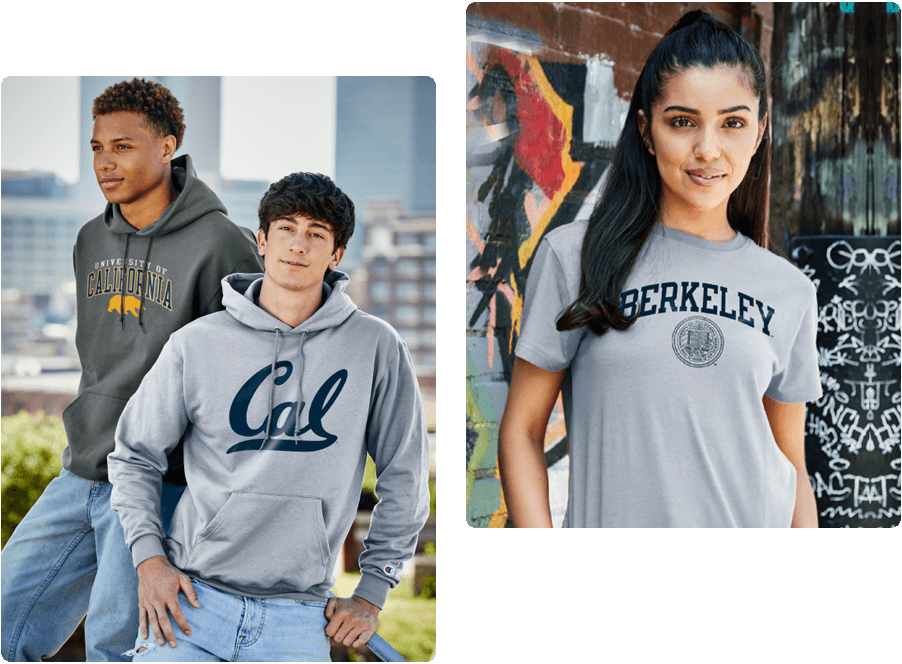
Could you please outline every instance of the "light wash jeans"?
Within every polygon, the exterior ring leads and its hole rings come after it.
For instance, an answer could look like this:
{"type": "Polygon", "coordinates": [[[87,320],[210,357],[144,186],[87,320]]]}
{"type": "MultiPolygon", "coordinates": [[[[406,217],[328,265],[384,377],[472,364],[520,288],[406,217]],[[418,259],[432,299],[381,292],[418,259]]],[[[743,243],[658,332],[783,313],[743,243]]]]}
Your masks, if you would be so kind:
{"type": "MultiPolygon", "coordinates": [[[[87,615],[85,630],[86,657],[88,661],[129,661],[121,654],[133,646],[138,622],[137,576],[118,516],[110,507],[111,483],[85,480],[64,469],[50,484],[16,529],[2,552],[2,657],[9,661],[38,661],[57,652],[87,615]]],[[[168,530],[174,510],[184,488],[164,483],[161,504],[163,527],[168,530]]]]}
{"type": "Polygon", "coordinates": [[[201,609],[192,607],[183,593],[179,593],[180,606],[192,633],[187,637],[169,616],[177,643],[176,649],[166,643],[160,647],[148,626],[148,639],[141,639],[139,633],[133,650],[135,662],[167,661],[186,662],[218,662],[222,661],[245,662],[330,662],[330,644],[325,632],[327,621],[324,614],[326,602],[307,602],[289,599],[260,599],[234,595],[217,590],[197,580],[192,580],[201,609]]]}
{"type": "MultiPolygon", "coordinates": [[[[192,632],[188,638],[169,615],[177,643],[176,648],[158,646],[148,625],[148,639],[140,639],[138,624],[138,578],[117,513],[110,509],[111,483],[83,479],[63,468],[22,520],[2,551],[2,659],[13,662],[38,662],[57,653],[85,616],[85,646],[86,662],[128,662],[144,644],[149,650],[135,656],[135,661],[218,661],[217,648],[233,645],[226,659],[272,661],[302,661],[311,653],[309,661],[329,661],[329,640],[326,634],[325,602],[300,602],[296,600],[243,598],[216,590],[192,578],[202,608],[194,609],[180,591],[178,599],[192,632]],[[227,621],[216,645],[191,644],[202,636],[199,629],[208,621],[196,615],[218,606],[241,607],[242,614],[219,613],[212,621],[227,621]],[[290,629],[289,655],[278,654],[290,629]],[[239,631],[257,624],[257,632],[239,631]]],[[[174,511],[186,487],[163,482],[159,508],[164,532],[169,535],[174,511]]],[[[382,661],[403,662],[403,658],[376,633],[367,645],[382,661]]]]}

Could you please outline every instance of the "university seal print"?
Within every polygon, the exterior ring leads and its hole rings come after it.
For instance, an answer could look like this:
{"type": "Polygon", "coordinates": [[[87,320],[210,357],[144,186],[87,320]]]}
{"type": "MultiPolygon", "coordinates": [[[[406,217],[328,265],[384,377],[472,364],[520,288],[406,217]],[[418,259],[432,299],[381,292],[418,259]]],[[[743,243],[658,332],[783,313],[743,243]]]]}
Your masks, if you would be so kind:
{"type": "Polygon", "coordinates": [[[672,347],[677,357],[686,365],[697,368],[707,367],[716,362],[723,350],[724,344],[723,334],[717,325],[705,317],[695,316],[684,319],[678,324],[674,330],[672,337],[672,347]]]}

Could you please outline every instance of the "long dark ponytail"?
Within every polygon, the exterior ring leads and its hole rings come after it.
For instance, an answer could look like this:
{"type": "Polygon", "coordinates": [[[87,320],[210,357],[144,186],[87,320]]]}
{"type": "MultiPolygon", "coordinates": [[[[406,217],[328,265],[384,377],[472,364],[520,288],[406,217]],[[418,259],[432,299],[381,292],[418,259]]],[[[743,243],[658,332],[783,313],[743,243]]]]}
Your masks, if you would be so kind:
{"type": "MultiPolygon", "coordinates": [[[[623,129],[599,199],[589,219],[581,254],[581,285],[577,299],[568,307],[557,322],[557,329],[563,331],[586,327],[601,336],[608,328],[627,329],[635,319],[626,318],[620,311],[620,294],[638,256],[654,226],[661,187],[661,182],[655,159],[645,148],[638,121],[640,109],[651,121],[651,106],[661,93],[669,77],[691,67],[737,66],[750,75],[751,88],[759,100],[759,120],[766,114],[766,74],[763,62],[756,49],[725,24],[697,9],[685,15],[669,30],[650,55],[637,81],[623,129]]],[[[766,243],[766,193],[770,151],[766,131],[745,176],[728,201],[727,216],[731,227],[762,246],[766,243]]]]}

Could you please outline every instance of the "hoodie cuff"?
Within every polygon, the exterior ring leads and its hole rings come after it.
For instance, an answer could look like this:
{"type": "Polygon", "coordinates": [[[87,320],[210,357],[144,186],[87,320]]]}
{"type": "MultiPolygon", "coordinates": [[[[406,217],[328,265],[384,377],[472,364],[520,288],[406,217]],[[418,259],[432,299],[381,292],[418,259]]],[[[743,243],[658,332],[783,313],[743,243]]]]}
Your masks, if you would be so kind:
{"type": "Polygon", "coordinates": [[[162,556],[166,558],[161,539],[157,536],[153,534],[147,534],[134,541],[131,548],[132,552],[133,562],[135,569],[143,561],[155,556],[162,556]]]}
{"type": "Polygon", "coordinates": [[[377,575],[364,572],[352,595],[367,601],[376,606],[381,610],[386,602],[388,593],[392,586],[389,581],[377,575]]]}

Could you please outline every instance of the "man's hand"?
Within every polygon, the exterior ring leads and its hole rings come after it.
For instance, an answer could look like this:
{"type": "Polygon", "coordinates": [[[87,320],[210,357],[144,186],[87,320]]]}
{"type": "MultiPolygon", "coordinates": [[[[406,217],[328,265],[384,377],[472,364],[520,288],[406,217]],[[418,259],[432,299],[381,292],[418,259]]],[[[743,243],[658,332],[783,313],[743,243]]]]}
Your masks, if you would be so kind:
{"type": "Polygon", "coordinates": [[[166,558],[161,556],[155,556],[140,563],[137,569],[139,580],[138,590],[140,630],[142,640],[148,638],[148,622],[159,646],[163,646],[166,640],[173,649],[177,644],[167,611],[171,614],[183,632],[188,636],[192,632],[181,610],[178,594],[180,589],[195,608],[200,608],[198,598],[189,577],[171,566],[166,558]]]}
{"type": "Polygon", "coordinates": [[[375,632],[378,626],[378,614],[380,609],[374,605],[358,597],[344,598],[329,598],[325,611],[325,617],[330,621],[325,629],[326,635],[336,643],[355,648],[363,646],[375,632]]]}

